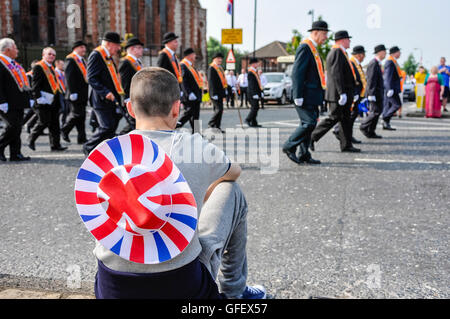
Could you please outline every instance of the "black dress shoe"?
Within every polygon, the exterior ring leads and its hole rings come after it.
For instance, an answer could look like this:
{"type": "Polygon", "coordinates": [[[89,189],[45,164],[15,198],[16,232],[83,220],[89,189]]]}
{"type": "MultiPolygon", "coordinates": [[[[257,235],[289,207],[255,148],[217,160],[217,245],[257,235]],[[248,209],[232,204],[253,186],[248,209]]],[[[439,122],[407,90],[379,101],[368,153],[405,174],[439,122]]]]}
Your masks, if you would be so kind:
{"type": "Polygon", "coordinates": [[[351,140],[353,144],[361,144],[362,142],[362,141],[355,139],[357,138],[352,137],[352,140],[351,140]]]}
{"type": "Polygon", "coordinates": [[[378,135],[375,133],[369,135],[366,137],[373,139],[380,139],[383,137],[379,135],[378,135]]]}
{"type": "Polygon", "coordinates": [[[283,153],[285,153],[289,159],[297,164],[300,164],[301,162],[298,158],[295,153],[285,149],[283,149],[283,153]]]}
{"type": "Polygon", "coordinates": [[[86,143],[87,141],[87,139],[85,138],[83,139],[78,139],[77,144],[81,145],[86,143]]]}
{"type": "Polygon", "coordinates": [[[333,130],[333,133],[337,140],[340,141],[339,133],[333,130]]]}
{"type": "Polygon", "coordinates": [[[62,139],[68,143],[71,143],[71,141],[68,134],[64,132],[61,132],[61,135],[62,139]]]}
{"type": "Polygon", "coordinates": [[[392,127],[391,127],[390,123],[384,121],[383,124],[383,129],[386,130],[395,131],[396,129],[392,127]]]}
{"type": "Polygon", "coordinates": [[[300,164],[302,164],[317,165],[321,164],[321,161],[320,160],[316,160],[312,158],[308,158],[310,159],[298,159],[300,160],[300,164]]]}
{"type": "Polygon", "coordinates": [[[19,155],[10,158],[10,161],[13,162],[27,161],[31,160],[31,158],[27,156],[21,155],[23,154],[17,154],[19,155]]]}
{"type": "Polygon", "coordinates": [[[312,140],[311,139],[310,148],[312,151],[315,151],[315,147],[314,143],[316,143],[312,140]]]}
{"type": "Polygon", "coordinates": [[[63,151],[67,150],[67,147],[59,146],[55,147],[51,147],[51,151],[63,151]]]}
{"type": "Polygon", "coordinates": [[[35,151],[35,142],[33,141],[29,141],[28,143],[28,147],[32,150],[35,151]]]}
{"type": "Polygon", "coordinates": [[[342,150],[342,152],[354,153],[358,153],[361,152],[361,149],[356,148],[352,146],[350,147],[348,147],[342,150]]]}

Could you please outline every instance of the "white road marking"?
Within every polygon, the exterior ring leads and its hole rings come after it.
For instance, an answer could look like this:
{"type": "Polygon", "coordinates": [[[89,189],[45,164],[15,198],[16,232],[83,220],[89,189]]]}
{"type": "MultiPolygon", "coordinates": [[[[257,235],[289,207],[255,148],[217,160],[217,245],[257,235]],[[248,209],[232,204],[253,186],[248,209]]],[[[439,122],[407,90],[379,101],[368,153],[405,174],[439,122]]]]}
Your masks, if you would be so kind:
{"type": "Polygon", "coordinates": [[[381,159],[361,158],[355,158],[354,161],[359,162],[381,163],[399,163],[420,164],[424,164],[445,165],[450,165],[450,162],[436,161],[415,160],[411,160],[391,159],[381,159]]]}

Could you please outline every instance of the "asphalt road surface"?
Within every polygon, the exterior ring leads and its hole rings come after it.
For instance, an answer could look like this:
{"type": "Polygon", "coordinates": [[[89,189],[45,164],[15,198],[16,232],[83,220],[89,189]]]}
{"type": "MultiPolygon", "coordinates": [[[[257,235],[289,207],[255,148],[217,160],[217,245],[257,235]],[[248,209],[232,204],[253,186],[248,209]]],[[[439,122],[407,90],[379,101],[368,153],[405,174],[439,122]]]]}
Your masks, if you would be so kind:
{"type": "MultiPolygon", "coordinates": [[[[249,284],[263,284],[272,298],[304,298],[313,297],[354,298],[450,298],[449,232],[450,218],[450,119],[395,118],[392,123],[398,130],[393,133],[377,129],[384,138],[380,140],[369,140],[363,137],[355,124],[355,136],[363,141],[361,154],[341,153],[336,139],[330,131],[316,146],[315,158],[323,161],[321,166],[297,166],[281,152],[281,146],[299,122],[293,107],[261,109],[258,119],[265,129],[259,130],[258,143],[270,140],[275,147],[273,152],[251,149],[250,140],[236,141],[234,150],[244,150],[245,156],[240,182],[249,202],[248,231],[249,284]]],[[[79,145],[71,144],[67,153],[51,153],[48,144],[48,136],[38,138],[36,153],[23,146],[23,154],[32,156],[32,161],[24,164],[0,163],[0,210],[1,214],[0,251],[0,286],[12,286],[92,293],[96,264],[93,254],[94,241],[82,223],[74,204],[74,183],[77,172],[84,158],[79,145]]],[[[225,110],[223,128],[240,128],[239,118],[236,110],[225,110]]],[[[209,110],[201,112],[204,127],[213,112],[209,110]]],[[[242,109],[244,119],[249,109],[242,109]]],[[[218,137],[214,142],[220,145],[221,141],[218,137]]],[[[74,131],[70,137],[76,141],[74,131]]]]}

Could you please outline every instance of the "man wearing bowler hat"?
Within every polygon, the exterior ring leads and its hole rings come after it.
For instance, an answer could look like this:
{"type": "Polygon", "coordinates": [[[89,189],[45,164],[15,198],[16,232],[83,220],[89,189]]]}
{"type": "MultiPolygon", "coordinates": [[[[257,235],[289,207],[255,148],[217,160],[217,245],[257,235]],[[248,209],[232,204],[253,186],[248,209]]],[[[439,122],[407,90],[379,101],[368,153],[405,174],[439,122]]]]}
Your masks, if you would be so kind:
{"type": "Polygon", "coordinates": [[[172,32],[167,32],[169,33],[164,34],[162,42],[165,46],[163,50],[160,51],[157,62],[157,66],[165,69],[174,74],[181,86],[183,79],[182,77],[180,64],[176,55],[176,52],[178,48],[179,44],[178,40],[179,36],[172,32]]]}
{"type": "Polygon", "coordinates": [[[401,54],[400,50],[396,45],[390,49],[390,54],[385,64],[384,77],[385,96],[383,112],[383,130],[395,130],[395,128],[391,128],[390,121],[392,117],[398,110],[401,106],[401,100],[400,96],[401,92],[401,69],[397,61],[401,54]]]}
{"type": "Polygon", "coordinates": [[[249,62],[250,66],[248,70],[248,92],[249,100],[251,105],[251,109],[245,121],[249,127],[262,127],[257,122],[256,118],[258,113],[260,100],[263,98],[263,90],[260,77],[257,69],[260,61],[256,58],[251,58],[249,62]]]}
{"type": "Polygon", "coordinates": [[[340,148],[342,152],[360,152],[360,149],[353,147],[351,139],[352,135],[350,117],[351,109],[353,102],[357,100],[360,96],[355,94],[355,88],[357,80],[356,71],[351,63],[346,51],[350,46],[350,37],[347,31],[339,31],[335,33],[335,44],[332,48],[327,57],[327,88],[325,98],[329,103],[329,116],[320,122],[313,132],[311,138],[311,149],[314,150],[314,143],[318,141],[332,128],[339,122],[340,127],[339,134],[340,148]]]}
{"type": "Polygon", "coordinates": [[[221,129],[221,122],[223,111],[223,100],[226,96],[226,91],[228,86],[225,74],[223,69],[222,64],[224,57],[222,53],[219,52],[213,55],[213,60],[208,69],[207,75],[208,81],[209,93],[213,104],[214,114],[210,120],[208,124],[209,128],[218,129],[221,133],[225,132],[221,129]]]}
{"type": "Polygon", "coordinates": [[[375,57],[369,64],[367,68],[367,85],[366,96],[369,102],[369,112],[367,117],[362,122],[360,126],[360,131],[368,138],[383,138],[375,132],[379,117],[383,109],[384,93],[384,84],[383,75],[381,67],[381,62],[386,58],[386,48],[383,44],[376,46],[374,51],[375,57]]]}
{"type": "Polygon", "coordinates": [[[84,144],[83,149],[86,156],[100,143],[104,140],[114,137],[120,117],[121,109],[120,111],[121,96],[125,94],[121,84],[119,74],[116,66],[113,60],[113,56],[119,52],[121,42],[120,35],[114,32],[107,32],[104,36],[101,45],[94,50],[90,55],[88,59],[87,75],[88,81],[92,88],[92,92],[90,97],[90,101],[98,121],[99,127],[89,140],[84,144]]]}
{"type": "Polygon", "coordinates": [[[67,85],[66,92],[66,100],[68,101],[70,112],[65,124],[61,130],[63,140],[70,143],[69,135],[74,126],[77,130],[78,134],[77,144],[83,144],[87,141],[85,129],[86,111],[86,107],[88,100],[88,93],[89,87],[87,77],[87,65],[84,56],[86,55],[87,45],[82,41],[76,41],[72,47],[72,53],[66,57],[64,70],[67,85]]]}
{"type": "Polygon", "coordinates": [[[324,21],[315,21],[312,26],[310,37],[302,42],[297,50],[292,72],[293,86],[293,96],[296,110],[300,119],[300,125],[293,133],[285,143],[283,147],[283,152],[286,153],[289,159],[298,164],[320,164],[320,161],[312,159],[309,149],[311,139],[311,135],[316,126],[319,115],[319,107],[323,105],[326,82],[325,74],[322,61],[318,52],[317,46],[323,44],[328,37],[328,24],[324,21]],[[299,148],[299,156],[296,155],[297,148],[299,148]]]}
{"type": "MultiPolygon", "coordinates": [[[[141,59],[143,55],[144,49],[144,45],[138,38],[134,37],[128,40],[125,48],[127,55],[120,60],[119,67],[119,72],[121,80],[121,83],[125,93],[124,96],[124,102],[125,104],[129,101],[130,97],[130,91],[131,81],[133,77],[137,72],[141,70],[143,66],[141,59]]],[[[124,116],[128,124],[121,130],[120,135],[125,134],[135,129],[135,120],[130,116],[126,110],[124,116]]]]}

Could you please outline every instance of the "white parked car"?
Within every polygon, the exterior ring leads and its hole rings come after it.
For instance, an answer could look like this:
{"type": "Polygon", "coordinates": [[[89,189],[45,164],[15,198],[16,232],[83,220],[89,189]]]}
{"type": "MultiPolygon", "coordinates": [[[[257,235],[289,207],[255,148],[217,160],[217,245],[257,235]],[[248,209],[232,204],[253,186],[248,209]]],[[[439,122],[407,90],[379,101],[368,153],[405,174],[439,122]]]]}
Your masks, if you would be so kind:
{"type": "Polygon", "coordinates": [[[289,76],[284,73],[278,72],[269,72],[264,74],[267,80],[267,83],[264,88],[264,101],[277,101],[278,103],[283,105],[292,100],[292,80],[289,76]]]}

